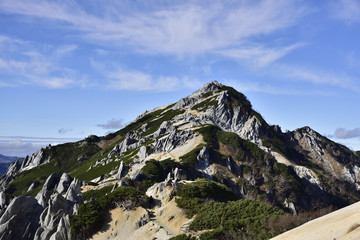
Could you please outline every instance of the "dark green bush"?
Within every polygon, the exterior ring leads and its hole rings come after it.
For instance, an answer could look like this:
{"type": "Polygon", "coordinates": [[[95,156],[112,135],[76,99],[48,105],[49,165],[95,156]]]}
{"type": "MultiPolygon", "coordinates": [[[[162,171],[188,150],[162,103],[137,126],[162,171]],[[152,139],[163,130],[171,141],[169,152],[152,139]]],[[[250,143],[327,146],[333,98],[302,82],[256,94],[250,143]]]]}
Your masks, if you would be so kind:
{"type": "Polygon", "coordinates": [[[208,109],[210,107],[217,107],[218,105],[218,101],[215,99],[210,98],[210,99],[205,100],[193,106],[191,109],[194,110],[202,111],[208,109]]]}
{"type": "Polygon", "coordinates": [[[100,189],[96,190],[89,190],[83,193],[84,200],[90,200],[93,196],[93,198],[97,199],[104,196],[110,192],[112,190],[113,186],[111,184],[110,186],[106,186],[100,189]]]}
{"type": "Polygon", "coordinates": [[[215,240],[219,239],[220,240],[224,239],[229,240],[236,240],[238,239],[233,236],[233,233],[231,233],[222,229],[215,229],[215,230],[204,233],[200,235],[200,240],[215,240]]]}
{"type": "Polygon", "coordinates": [[[224,185],[216,182],[204,179],[197,179],[196,181],[188,184],[183,185],[177,192],[177,196],[185,198],[190,198],[209,199],[217,201],[227,201],[234,200],[236,199],[236,195],[228,188],[224,185]]]}
{"type": "Polygon", "coordinates": [[[211,201],[220,201],[222,202],[234,200],[236,199],[236,195],[229,189],[224,185],[216,182],[203,179],[197,179],[196,181],[191,183],[180,186],[176,194],[180,197],[176,199],[177,206],[181,208],[186,209],[186,216],[191,217],[197,213],[203,204],[204,202],[211,201]]]}
{"type": "Polygon", "coordinates": [[[145,175],[147,179],[154,180],[152,181],[159,182],[165,180],[169,172],[170,172],[177,167],[178,167],[178,164],[174,161],[170,159],[166,159],[162,161],[151,160],[147,161],[145,166],[142,168],[141,173],[145,175]]]}
{"type": "Polygon", "coordinates": [[[178,235],[169,239],[170,240],[196,240],[196,237],[192,237],[191,235],[180,234],[182,235],[178,235]]]}
{"type": "Polygon", "coordinates": [[[239,201],[222,202],[224,203],[216,202],[209,202],[204,205],[196,216],[194,220],[190,225],[190,229],[193,230],[218,229],[218,230],[205,234],[201,239],[216,239],[225,233],[232,233],[232,235],[239,236],[249,239],[268,239],[276,235],[267,226],[269,221],[273,221],[281,216],[284,213],[279,209],[255,200],[237,200],[239,201]]]}
{"type": "Polygon", "coordinates": [[[195,167],[196,161],[197,161],[197,157],[204,145],[202,144],[201,144],[196,147],[196,148],[191,151],[180,157],[181,164],[185,167],[195,167]]]}
{"type": "Polygon", "coordinates": [[[98,230],[101,226],[104,219],[104,215],[103,210],[98,204],[85,203],[87,204],[84,204],[80,205],[77,215],[73,215],[71,218],[71,228],[73,232],[77,235],[86,239],[89,237],[98,230]]]}

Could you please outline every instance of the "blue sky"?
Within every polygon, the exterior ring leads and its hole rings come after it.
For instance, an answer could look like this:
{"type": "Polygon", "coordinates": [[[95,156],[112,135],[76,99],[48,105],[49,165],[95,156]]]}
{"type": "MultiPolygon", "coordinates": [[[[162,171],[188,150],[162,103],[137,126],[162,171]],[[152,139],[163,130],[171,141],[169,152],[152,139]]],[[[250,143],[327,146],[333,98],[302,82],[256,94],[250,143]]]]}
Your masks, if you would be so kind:
{"type": "Polygon", "coordinates": [[[353,150],[360,150],[360,32],[360,0],[301,1],[274,0],[260,1],[102,1],[98,0],[78,1],[0,0],[0,154],[23,156],[32,153],[41,146],[81,139],[91,134],[102,135],[120,128],[130,122],[143,111],[174,102],[213,80],[232,86],[247,95],[255,110],[259,111],[270,124],[278,124],[285,130],[308,126],[338,142],[345,144],[353,150]]]}

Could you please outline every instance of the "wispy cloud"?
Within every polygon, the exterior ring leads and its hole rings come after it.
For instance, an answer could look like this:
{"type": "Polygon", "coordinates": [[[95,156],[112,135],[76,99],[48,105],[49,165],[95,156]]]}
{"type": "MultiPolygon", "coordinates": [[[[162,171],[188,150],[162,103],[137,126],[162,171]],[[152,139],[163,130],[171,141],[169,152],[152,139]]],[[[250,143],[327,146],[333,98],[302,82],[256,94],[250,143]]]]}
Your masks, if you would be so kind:
{"type": "Polygon", "coordinates": [[[56,47],[52,46],[40,47],[33,43],[10,38],[6,36],[1,36],[2,40],[0,46],[1,53],[0,56],[0,67],[2,74],[7,80],[2,80],[0,86],[5,87],[9,86],[30,85],[36,85],[51,88],[64,88],[79,83],[79,81],[73,80],[75,74],[73,70],[67,68],[61,65],[60,62],[64,56],[71,54],[78,47],[75,45],[63,45],[56,47]]]}
{"type": "Polygon", "coordinates": [[[356,92],[360,94],[360,79],[356,77],[349,76],[347,73],[335,71],[318,69],[312,68],[308,68],[300,66],[296,66],[284,65],[277,64],[276,66],[272,67],[269,73],[275,76],[286,79],[286,81],[300,81],[307,82],[311,83],[315,85],[320,85],[337,87],[356,92]]]}
{"type": "Polygon", "coordinates": [[[116,120],[114,119],[110,119],[112,120],[108,120],[105,124],[97,124],[96,126],[100,127],[104,129],[121,129],[124,125],[124,121],[122,119],[116,120]]]}
{"type": "Polygon", "coordinates": [[[335,1],[332,5],[332,16],[333,16],[338,19],[342,20],[349,23],[360,23],[360,2],[357,0],[338,0],[340,1],[335,1]]]}
{"type": "Polygon", "coordinates": [[[328,136],[330,137],[334,137],[338,139],[347,139],[356,138],[360,138],[360,128],[350,129],[349,130],[344,128],[337,128],[334,133],[335,134],[328,136]]]}
{"type": "Polygon", "coordinates": [[[30,155],[35,152],[42,147],[48,146],[49,144],[54,145],[67,142],[72,142],[80,140],[79,138],[67,138],[45,137],[37,137],[15,136],[0,136],[0,153],[4,155],[13,156],[23,157],[27,155],[30,155]]]}
{"type": "MultiPolygon", "coordinates": [[[[297,6],[295,2],[270,0],[264,1],[244,1],[237,3],[226,4],[221,1],[216,1],[205,5],[197,4],[191,1],[183,3],[174,3],[166,8],[162,6],[145,11],[140,10],[130,13],[122,12],[121,8],[117,8],[108,3],[104,8],[111,9],[111,15],[94,15],[87,12],[74,2],[61,2],[4,0],[1,5],[1,10],[6,12],[36,17],[51,20],[57,23],[65,23],[81,32],[77,33],[86,39],[99,41],[123,47],[133,47],[136,51],[149,54],[160,54],[181,56],[202,54],[221,50],[242,49],[249,38],[272,33],[292,26],[307,12],[306,8],[297,6]]],[[[277,56],[272,58],[278,58],[281,54],[277,56]]]]}
{"type": "Polygon", "coordinates": [[[110,80],[108,86],[110,89],[133,90],[145,91],[145,90],[168,91],[174,90],[177,87],[179,87],[181,80],[175,77],[168,77],[162,76],[155,78],[149,74],[144,73],[139,71],[126,71],[119,69],[115,72],[109,73],[108,76],[110,80]]]}
{"type": "Polygon", "coordinates": [[[5,155],[9,155],[14,156],[23,157],[27,155],[29,155],[37,151],[41,146],[42,145],[35,145],[31,143],[27,142],[23,142],[22,140],[18,139],[16,140],[15,140],[4,142],[0,142],[0,152],[5,155]]]}
{"type": "Polygon", "coordinates": [[[230,49],[218,51],[222,55],[246,62],[250,65],[254,67],[263,67],[268,65],[274,62],[283,57],[292,51],[305,45],[299,43],[290,46],[278,48],[266,48],[262,46],[251,47],[230,49]]]}
{"type": "Polygon", "coordinates": [[[60,134],[64,134],[73,130],[70,128],[62,128],[58,130],[59,135],[60,134]]]}
{"type": "Polygon", "coordinates": [[[105,64],[99,61],[92,59],[90,61],[93,68],[97,70],[99,74],[103,75],[107,82],[107,88],[115,90],[124,90],[147,91],[157,91],[161,92],[172,91],[185,88],[191,89],[200,88],[203,84],[202,82],[196,79],[190,79],[187,77],[182,77],[180,78],[172,76],[153,76],[152,74],[132,69],[124,69],[114,63],[110,64],[105,64]]]}
{"type": "Polygon", "coordinates": [[[232,86],[240,92],[253,92],[270,94],[274,95],[295,96],[328,96],[333,94],[323,91],[316,90],[314,91],[305,90],[294,88],[288,87],[284,86],[284,87],[275,86],[272,84],[268,84],[263,82],[253,81],[231,80],[226,80],[222,82],[226,85],[228,85],[232,86]]]}

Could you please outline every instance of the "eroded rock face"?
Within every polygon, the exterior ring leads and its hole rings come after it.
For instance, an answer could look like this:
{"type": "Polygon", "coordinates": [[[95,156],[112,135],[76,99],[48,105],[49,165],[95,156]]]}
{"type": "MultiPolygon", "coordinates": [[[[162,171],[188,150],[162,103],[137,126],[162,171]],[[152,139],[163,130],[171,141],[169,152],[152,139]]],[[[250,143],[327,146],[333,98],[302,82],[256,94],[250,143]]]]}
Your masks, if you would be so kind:
{"type": "Polygon", "coordinates": [[[43,208],[37,201],[34,197],[29,197],[21,196],[13,199],[0,219],[0,239],[6,240],[23,239],[29,239],[29,240],[34,238],[34,234],[36,230],[39,226],[39,218],[43,208]]]}
{"type": "Polygon", "coordinates": [[[44,153],[43,149],[40,149],[40,150],[33,154],[29,157],[27,156],[24,160],[21,166],[21,171],[28,170],[33,168],[42,164],[44,164],[50,161],[50,158],[47,158],[45,154],[44,153]]]}
{"type": "Polygon", "coordinates": [[[211,180],[212,178],[212,176],[215,172],[213,167],[211,164],[210,155],[208,149],[205,147],[203,147],[201,151],[199,153],[197,157],[195,168],[199,171],[204,173],[205,177],[206,178],[211,180]]]}
{"type": "Polygon", "coordinates": [[[119,180],[126,175],[127,170],[126,165],[125,167],[123,161],[121,161],[118,171],[115,177],[115,178],[119,180]]]}
{"type": "Polygon", "coordinates": [[[145,142],[145,138],[144,138],[140,136],[136,133],[129,131],[131,132],[128,132],[123,141],[114,147],[114,149],[109,153],[109,157],[115,154],[120,154],[127,151],[138,147],[144,142],[145,142]]]}
{"type": "Polygon", "coordinates": [[[180,146],[184,144],[194,136],[194,135],[193,131],[189,130],[185,130],[187,131],[176,132],[176,131],[171,132],[168,136],[165,137],[160,139],[156,139],[155,143],[154,144],[154,151],[155,153],[164,152],[169,152],[175,148],[180,146]]]}
{"type": "Polygon", "coordinates": [[[176,129],[172,124],[171,121],[164,121],[160,126],[157,131],[154,132],[153,136],[156,138],[166,133],[171,133],[177,130],[176,129]]]}
{"type": "Polygon", "coordinates": [[[83,198],[80,187],[81,187],[81,182],[77,179],[75,178],[71,183],[66,193],[65,198],[70,201],[75,203],[79,203],[83,202],[83,198]]]}
{"type": "Polygon", "coordinates": [[[37,230],[35,234],[34,240],[62,239],[64,240],[71,239],[70,220],[69,215],[73,213],[73,208],[72,203],[67,200],[59,194],[56,194],[53,199],[49,200],[48,208],[45,208],[40,217],[40,226],[37,230]],[[60,228],[59,225],[61,225],[64,227],[69,226],[66,228],[60,228]]]}
{"type": "Polygon", "coordinates": [[[143,159],[147,157],[148,156],[147,151],[147,147],[145,146],[141,146],[137,155],[139,158],[139,159],[143,159]]]}
{"type": "Polygon", "coordinates": [[[0,194],[0,209],[2,209],[6,207],[7,205],[6,195],[5,192],[1,191],[0,194]]]}
{"type": "Polygon", "coordinates": [[[40,191],[36,196],[36,198],[38,202],[42,207],[46,207],[50,198],[51,193],[49,192],[53,189],[54,189],[59,180],[59,178],[57,174],[56,173],[52,173],[47,179],[43,187],[40,191]]]}
{"type": "Polygon", "coordinates": [[[0,177],[0,190],[5,190],[6,185],[10,183],[13,179],[13,176],[19,171],[21,167],[21,162],[20,164],[21,159],[18,159],[10,165],[7,171],[4,175],[0,177]]]}
{"type": "Polygon", "coordinates": [[[36,181],[32,183],[29,187],[27,191],[28,192],[38,187],[39,186],[39,182],[37,181],[36,181]]]}
{"type": "Polygon", "coordinates": [[[171,108],[174,109],[174,110],[195,105],[201,99],[201,95],[204,93],[215,91],[220,89],[223,85],[217,82],[218,81],[214,81],[204,85],[202,88],[194,92],[194,93],[187,97],[181,99],[171,108]]]}
{"type": "Polygon", "coordinates": [[[65,192],[66,192],[70,185],[73,179],[72,180],[71,176],[66,173],[63,173],[61,176],[60,180],[56,189],[56,191],[60,194],[64,193],[65,192]]]}

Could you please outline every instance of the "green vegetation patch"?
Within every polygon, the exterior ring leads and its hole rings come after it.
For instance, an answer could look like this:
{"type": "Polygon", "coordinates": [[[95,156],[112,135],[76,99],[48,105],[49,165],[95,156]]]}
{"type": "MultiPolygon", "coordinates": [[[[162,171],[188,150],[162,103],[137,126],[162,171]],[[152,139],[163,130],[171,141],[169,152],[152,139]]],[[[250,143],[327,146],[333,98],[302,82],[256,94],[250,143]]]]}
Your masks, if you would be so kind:
{"type": "Polygon", "coordinates": [[[110,186],[106,186],[99,189],[93,190],[89,190],[83,193],[83,197],[85,201],[88,200],[90,200],[92,198],[98,199],[107,194],[110,193],[113,187],[113,185],[108,185],[110,186]]]}
{"type": "Polygon", "coordinates": [[[191,235],[181,234],[179,235],[178,235],[169,239],[170,240],[196,240],[196,237],[192,237],[191,235]]]}
{"type": "Polygon", "coordinates": [[[274,165],[274,169],[276,174],[278,175],[282,175],[284,177],[288,180],[289,180],[294,190],[294,191],[299,193],[303,191],[303,186],[301,182],[301,180],[295,172],[292,167],[286,165],[281,163],[276,162],[274,165]]]}
{"type": "Polygon", "coordinates": [[[223,85],[222,90],[227,90],[228,93],[230,97],[230,106],[227,107],[231,108],[240,107],[241,112],[247,114],[251,113],[252,109],[252,106],[250,102],[246,97],[245,95],[235,90],[234,88],[226,86],[224,86],[223,85]]]}
{"type": "Polygon", "coordinates": [[[263,162],[265,158],[266,159],[270,159],[272,156],[261,149],[255,144],[240,138],[236,133],[222,131],[220,128],[214,125],[209,125],[196,130],[198,132],[202,135],[205,142],[206,142],[209,149],[214,149],[219,150],[219,142],[227,146],[235,155],[238,160],[245,160],[254,159],[259,162],[263,162]]]}
{"type": "Polygon", "coordinates": [[[211,107],[217,107],[218,105],[218,101],[215,99],[210,98],[210,99],[205,100],[195,105],[191,108],[192,110],[203,111],[211,107]]]}
{"type": "Polygon", "coordinates": [[[130,208],[134,208],[141,205],[147,204],[149,198],[144,194],[131,187],[119,187],[112,192],[107,194],[108,195],[103,195],[96,200],[95,203],[89,203],[81,204],[78,211],[78,215],[71,215],[71,226],[72,232],[76,235],[81,238],[87,239],[100,229],[105,219],[105,215],[104,213],[114,208],[118,205],[126,204],[130,208]]]}
{"type": "Polygon", "coordinates": [[[196,162],[198,154],[199,154],[201,150],[205,145],[201,144],[194,149],[184,155],[180,157],[180,161],[183,166],[195,167],[196,162]]]}
{"type": "Polygon", "coordinates": [[[189,228],[196,231],[208,229],[216,229],[216,231],[205,234],[201,239],[217,239],[225,233],[232,233],[232,235],[238,237],[235,239],[268,239],[272,237],[276,234],[266,227],[268,222],[274,221],[284,213],[279,209],[255,200],[237,200],[239,201],[221,202],[209,202],[203,205],[193,222],[190,224],[189,228]]]}
{"type": "Polygon", "coordinates": [[[157,114],[152,114],[152,117],[149,119],[148,124],[148,129],[140,135],[144,136],[148,135],[156,131],[164,121],[168,121],[175,117],[176,116],[181,114],[185,111],[180,109],[176,110],[171,109],[166,111],[161,109],[162,113],[160,116],[160,112],[157,114]]]}
{"type": "Polygon", "coordinates": [[[157,161],[152,159],[152,160],[147,161],[145,166],[142,168],[141,173],[145,175],[148,178],[155,181],[156,182],[160,182],[164,180],[167,176],[169,172],[170,172],[178,166],[175,162],[175,161],[170,159],[166,159],[162,161],[157,161]]]}
{"type": "Polygon", "coordinates": [[[64,172],[70,172],[83,164],[77,160],[81,157],[86,160],[90,158],[100,151],[100,147],[98,147],[95,143],[91,143],[84,141],[80,142],[72,143],[67,143],[49,147],[43,149],[45,158],[47,159],[49,158],[52,160],[50,162],[22,172],[16,175],[15,178],[7,188],[8,189],[8,193],[14,196],[18,196],[26,193],[26,192],[29,187],[33,182],[38,181],[41,185],[26,195],[36,195],[40,188],[46,180],[52,173],[56,173],[60,176],[64,172]]]}
{"type": "Polygon", "coordinates": [[[104,174],[110,172],[120,165],[120,162],[123,161],[125,165],[129,165],[133,160],[133,157],[138,153],[139,149],[140,148],[137,148],[129,150],[128,151],[124,153],[124,157],[122,157],[119,161],[115,161],[115,156],[112,157],[113,160],[107,164],[104,165],[100,164],[89,170],[88,170],[90,166],[92,166],[96,161],[98,159],[105,158],[101,154],[97,154],[85,164],[84,164],[70,174],[70,175],[79,179],[83,181],[88,182],[95,178],[99,177],[104,174]]]}
{"type": "Polygon", "coordinates": [[[228,188],[224,185],[216,182],[204,179],[198,179],[194,182],[190,183],[180,186],[180,187],[176,194],[179,198],[176,199],[177,206],[181,208],[186,209],[186,213],[188,217],[192,217],[193,215],[197,213],[203,203],[207,201],[219,201],[223,202],[227,201],[236,200],[236,195],[228,188]]]}

